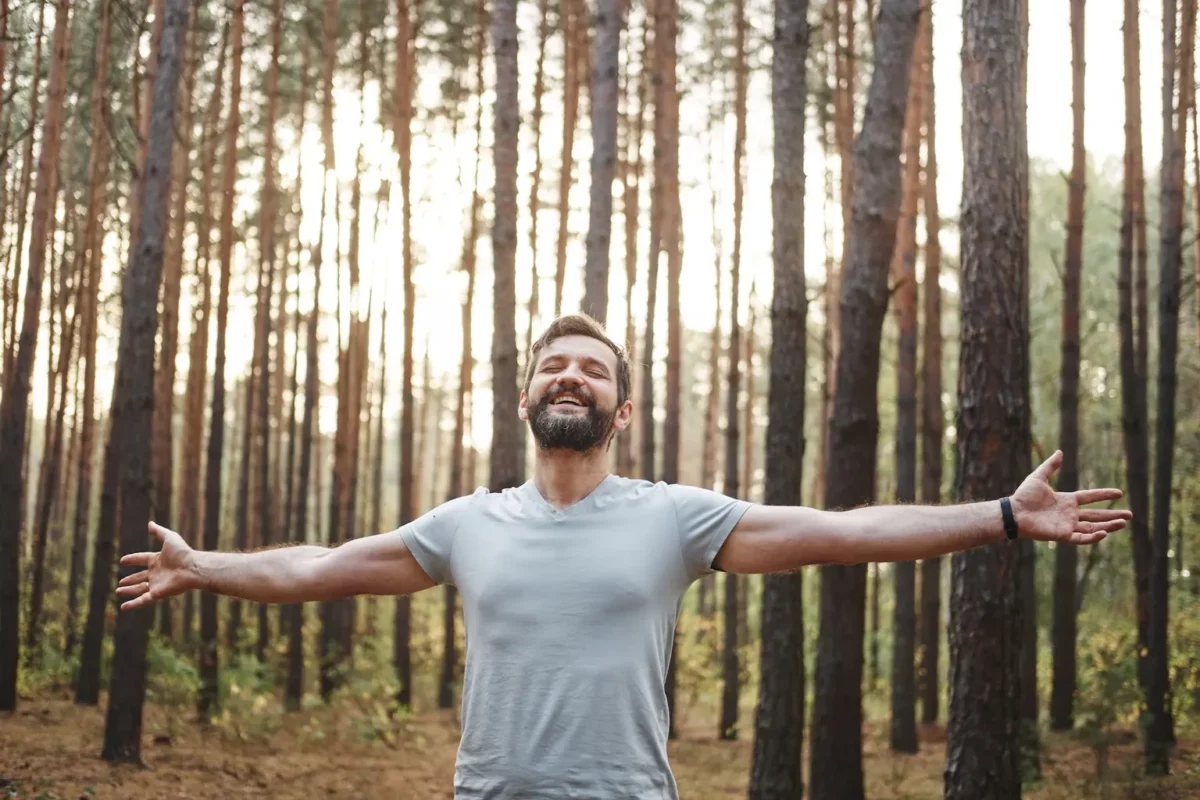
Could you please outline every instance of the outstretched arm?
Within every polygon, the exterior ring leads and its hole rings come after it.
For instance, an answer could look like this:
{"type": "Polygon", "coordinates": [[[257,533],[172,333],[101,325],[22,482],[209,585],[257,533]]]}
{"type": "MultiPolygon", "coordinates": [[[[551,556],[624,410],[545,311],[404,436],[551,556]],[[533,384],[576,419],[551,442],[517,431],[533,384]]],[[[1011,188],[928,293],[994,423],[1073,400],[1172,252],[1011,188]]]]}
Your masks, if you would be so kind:
{"type": "MultiPolygon", "coordinates": [[[[945,506],[869,506],[839,513],[801,507],[756,505],[747,510],[718,553],[713,566],[730,573],[753,573],[783,572],[814,564],[848,564],[910,561],[931,558],[1006,539],[1001,506],[998,500],[945,506]]],[[[1125,526],[1131,515],[1127,510],[1088,509],[1083,506],[1121,498],[1119,489],[1096,489],[1073,492],[1055,492],[1049,483],[1061,464],[1062,452],[1056,452],[1024,481],[1010,499],[1020,537],[1069,545],[1093,544],[1125,526]]]]}
{"type": "Polygon", "coordinates": [[[121,565],[147,567],[121,580],[116,594],[125,601],[120,610],[137,608],[196,588],[260,603],[284,604],[327,600],[359,594],[394,595],[410,594],[435,585],[409,552],[398,531],[356,539],[334,548],[315,546],[285,546],[249,553],[233,553],[193,550],[179,534],[150,522],[150,533],[162,542],[161,551],[129,554],[121,559],[121,565]]]}

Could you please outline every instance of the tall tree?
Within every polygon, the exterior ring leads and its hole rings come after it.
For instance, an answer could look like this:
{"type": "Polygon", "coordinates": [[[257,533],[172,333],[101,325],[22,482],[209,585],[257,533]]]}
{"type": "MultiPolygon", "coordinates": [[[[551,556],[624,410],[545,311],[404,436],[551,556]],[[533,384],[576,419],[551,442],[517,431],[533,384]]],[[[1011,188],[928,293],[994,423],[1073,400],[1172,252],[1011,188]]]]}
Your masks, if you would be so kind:
{"type": "Polygon", "coordinates": [[[616,164],[618,107],[617,103],[621,32],[624,25],[624,0],[596,0],[595,64],[592,73],[591,103],[593,152],[591,162],[591,199],[589,225],[586,244],[585,288],[582,310],[604,324],[607,315],[609,263],[613,197],[612,189],[616,164]]]}
{"type": "MultiPolygon", "coordinates": [[[[146,161],[140,189],[145,205],[137,228],[136,245],[123,280],[121,333],[118,348],[118,368],[113,407],[113,435],[121,442],[120,521],[122,555],[147,549],[147,527],[151,514],[151,436],[154,386],[154,350],[171,184],[172,153],[175,143],[175,115],[185,33],[189,24],[187,0],[168,0],[153,90],[146,161]]],[[[151,609],[143,608],[119,615],[114,636],[114,648],[102,758],[110,762],[140,762],[142,715],[145,692],[147,637],[151,621],[151,609]]]]}
{"type": "MultiPolygon", "coordinates": [[[[541,197],[540,191],[543,165],[541,143],[542,138],[543,102],[545,91],[545,62],[547,45],[552,29],[549,11],[549,0],[539,0],[538,7],[539,20],[537,61],[535,70],[534,101],[532,116],[534,162],[530,194],[530,231],[531,287],[527,310],[527,326],[523,352],[529,354],[534,340],[535,323],[539,315],[540,295],[540,279],[538,269],[538,226],[541,197]]],[[[622,442],[618,439],[618,449],[622,442]]]]}
{"type": "Polygon", "coordinates": [[[1183,213],[1183,192],[1188,104],[1194,101],[1193,59],[1196,16],[1196,0],[1183,0],[1180,51],[1178,103],[1175,99],[1175,36],[1177,0],[1163,0],[1163,163],[1160,196],[1159,291],[1159,363],[1157,385],[1156,440],[1150,573],[1150,613],[1147,676],[1147,708],[1149,716],[1145,740],[1146,772],[1161,775],[1169,772],[1169,752],[1173,739],[1173,723],[1169,702],[1168,650],[1170,509],[1174,462],[1176,385],[1183,213]]]}
{"type": "MultiPolygon", "coordinates": [[[[183,427],[184,433],[179,506],[179,530],[191,546],[199,546],[202,539],[201,473],[201,456],[204,445],[203,432],[212,301],[212,282],[211,237],[213,224],[212,183],[219,137],[218,124],[223,103],[224,73],[228,42],[229,26],[227,21],[222,27],[215,77],[202,129],[200,147],[201,158],[200,213],[197,222],[196,266],[200,297],[194,311],[189,343],[189,365],[183,427]]],[[[189,643],[193,642],[194,592],[184,597],[183,638],[189,643]]]]}
{"type": "MultiPolygon", "coordinates": [[[[233,239],[233,204],[238,162],[237,134],[240,124],[241,78],[244,28],[244,0],[236,0],[231,10],[230,101],[222,160],[222,197],[219,241],[220,281],[218,295],[212,405],[208,448],[205,496],[203,550],[218,549],[221,524],[221,480],[224,449],[226,387],[225,383],[226,345],[233,239]]],[[[217,710],[219,669],[217,645],[217,618],[216,597],[208,592],[200,597],[200,643],[199,660],[200,683],[198,710],[202,720],[207,720],[217,710]]]]}
{"type": "Polygon", "coordinates": [[[1149,646],[1149,575],[1151,551],[1149,518],[1147,380],[1144,344],[1146,323],[1144,298],[1145,240],[1144,192],[1141,171],[1142,152],[1141,123],[1139,0],[1125,0],[1123,29],[1124,55],[1125,115],[1124,189],[1122,199],[1118,279],[1122,425],[1126,472],[1127,494],[1132,514],[1130,540],[1133,553],[1138,643],[1138,676],[1143,695],[1147,690],[1146,656],[1149,646]],[[1141,302],[1135,306],[1134,266],[1136,241],[1139,234],[1141,247],[1138,253],[1141,302]]]}
{"type": "MultiPolygon", "coordinates": [[[[897,366],[897,404],[895,466],[897,503],[915,503],[917,498],[917,399],[918,291],[916,275],[916,236],[918,204],[920,192],[920,159],[924,96],[923,72],[930,5],[925,5],[921,13],[916,48],[911,62],[904,136],[904,163],[901,206],[891,270],[896,301],[895,308],[899,338],[897,366]]],[[[895,564],[893,583],[894,595],[890,744],[895,753],[917,753],[915,665],[916,615],[915,601],[916,565],[912,561],[895,564]]]]}
{"type": "MultiPolygon", "coordinates": [[[[725,493],[732,497],[740,496],[739,464],[739,421],[741,332],[738,316],[740,308],[740,274],[744,193],[744,163],[746,142],[747,90],[748,73],[746,46],[747,19],[744,0],[736,0],[734,10],[734,97],[735,131],[733,166],[733,233],[726,417],[725,493]]],[[[740,688],[740,663],[737,646],[738,576],[729,572],[724,579],[724,656],[722,662],[723,685],[719,734],[722,739],[736,739],[740,688]]]]}
{"type": "MultiPolygon", "coordinates": [[[[937,195],[936,125],[932,33],[932,12],[923,15],[924,69],[925,164],[923,190],[923,208],[925,223],[924,275],[923,299],[924,319],[921,390],[922,440],[922,502],[937,505],[941,500],[944,414],[942,404],[941,254],[940,239],[940,219],[937,195]]],[[[931,724],[938,720],[940,700],[939,677],[941,622],[941,558],[925,559],[921,564],[920,613],[921,687],[922,723],[931,724]]]]}
{"type": "MultiPolygon", "coordinates": [[[[394,87],[395,137],[399,163],[402,201],[403,313],[403,340],[400,442],[399,524],[405,524],[415,517],[413,402],[413,329],[415,298],[411,228],[411,154],[413,95],[416,77],[416,30],[408,0],[397,0],[396,67],[394,87]]],[[[404,705],[411,705],[410,599],[406,596],[397,598],[394,620],[394,662],[400,687],[397,700],[404,705]]],[[[331,98],[332,52],[327,52],[326,117],[330,126],[330,143],[327,148],[332,148],[332,103],[331,98]]]]}
{"type": "MultiPolygon", "coordinates": [[[[804,263],[804,136],[806,104],[805,68],[808,42],[807,0],[778,0],[775,6],[774,48],[772,66],[772,101],[774,125],[773,224],[773,277],[771,358],[765,462],[764,502],[769,505],[799,505],[803,460],[807,337],[806,332],[807,302],[804,263]]],[[[750,800],[783,800],[802,796],[801,756],[805,711],[802,573],[787,575],[767,575],[763,580],[760,692],[757,706],[749,794],[750,800]]]]}
{"type": "Polygon", "coordinates": [[[494,159],[495,167],[493,232],[494,278],[494,332],[492,356],[493,416],[493,437],[490,455],[490,489],[495,492],[516,485],[521,471],[520,424],[517,414],[518,396],[517,355],[515,328],[515,285],[517,144],[520,114],[518,95],[518,44],[515,0],[494,0],[490,20],[496,77],[494,105],[494,159]]]}
{"type": "MultiPolygon", "coordinates": [[[[155,376],[155,391],[152,453],[154,481],[154,517],[159,524],[174,528],[172,501],[174,486],[174,422],[176,367],[183,258],[190,163],[192,124],[192,103],[195,69],[194,27],[189,29],[184,64],[184,87],[180,100],[179,147],[174,151],[171,168],[171,216],[164,260],[161,339],[155,376]]],[[[158,610],[161,634],[169,638],[173,634],[171,605],[165,601],[158,610]]]]}
{"type": "MultiPolygon", "coordinates": [[[[467,277],[466,295],[462,307],[462,350],[455,413],[455,426],[451,452],[448,500],[461,496],[468,490],[468,482],[473,480],[473,475],[464,474],[464,438],[466,431],[466,410],[472,394],[472,376],[474,365],[472,350],[472,323],[476,270],[477,247],[482,199],[480,188],[480,168],[482,159],[484,84],[486,0],[478,0],[476,22],[477,29],[475,48],[477,111],[475,125],[475,160],[467,232],[463,242],[462,267],[467,277]]],[[[457,611],[457,589],[447,584],[444,588],[444,643],[438,702],[440,708],[452,708],[458,668],[456,627],[457,611]]]]}
{"type": "MultiPolygon", "coordinates": [[[[829,431],[829,451],[839,454],[827,464],[826,508],[851,508],[874,500],[874,469],[863,466],[875,464],[878,430],[877,389],[882,327],[886,311],[888,272],[894,246],[901,194],[900,151],[907,104],[911,62],[920,9],[919,0],[885,0],[881,4],[874,68],[861,132],[854,143],[854,192],[852,221],[841,286],[838,357],[834,409],[829,431]]],[[[810,790],[812,799],[863,797],[861,722],[862,657],[866,570],[860,566],[823,566],[821,576],[821,605],[812,730],[810,790]]]]}
{"type": "Polygon", "coordinates": [[[574,140],[576,130],[581,79],[579,74],[583,57],[580,53],[581,28],[586,38],[586,11],[583,0],[564,0],[560,7],[560,22],[563,38],[563,124],[558,195],[559,224],[557,238],[554,306],[554,316],[558,317],[562,312],[562,298],[565,279],[569,232],[570,192],[574,182],[574,140]]]}
{"type": "MultiPolygon", "coordinates": [[[[1063,277],[1062,344],[1060,394],[1060,448],[1063,452],[1063,462],[1058,480],[1059,491],[1078,490],[1078,420],[1080,356],[1079,319],[1086,169],[1086,154],[1084,142],[1084,12],[1085,0],[1071,0],[1073,152],[1068,208],[1065,269],[1063,277]]],[[[1074,547],[1057,547],[1055,551],[1055,566],[1052,644],[1053,673],[1050,706],[1050,723],[1053,730],[1070,730],[1073,726],[1073,704],[1076,687],[1076,579],[1078,552],[1074,547]]]]}
{"type": "MultiPolygon", "coordinates": [[[[25,138],[16,209],[17,235],[12,257],[14,264],[7,288],[10,294],[9,304],[11,309],[4,341],[4,373],[6,386],[13,368],[18,346],[16,304],[21,283],[22,259],[25,255],[25,236],[28,218],[27,212],[32,174],[34,137],[30,134],[37,124],[41,99],[40,86],[42,74],[42,48],[47,0],[39,0],[37,25],[34,43],[34,56],[29,97],[28,127],[30,132],[25,138]]],[[[26,295],[33,281],[26,277],[26,295]]],[[[14,86],[16,77],[16,64],[14,64],[14,86]]]]}
{"type": "Polygon", "coordinates": [[[54,210],[58,178],[58,156],[65,98],[69,26],[70,0],[59,0],[56,7],[46,107],[34,194],[28,273],[20,336],[14,343],[16,353],[11,370],[5,369],[5,390],[0,402],[0,492],[6,499],[0,514],[0,623],[0,710],[15,710],[17,697],[20,560],[20,539],[24,489],[21,472],[25,443],[29,399],[37,342],[50,217],[54,210]]]}
{"type": "MultiPolygon", "coordinates": [[[[965,156],[962,215],[962,312],[955,496],[963,501],[996,497],[1010,493],[1028,472],[1030,443],[1027,275],[1028,253],[1024,203],[1028,163],[1023,121],[1025,113],[1022,88],[1026,41],[1020,0],[993,1],[965,0],[962,63],[964,97],[963,138],[965,156]]],[[[1007,541],[953,556],[950,637],[950,699],[945,780],[946,798],[1017,798],[1020,794],[1019,705],[1019,662],[1022,615],[1018,586],[1020,547],[1007,541]]]]}
{"type": "Polygon", "coordinates": [[[654,368],[655,344],[659,274],[659,260],[663,249],[662,232],[668,193],[664,142],[666,135],[666,91],[663,76],[664,65],[659,42],[660,36],[664,36],[665,15],[658,0],[648,5],[647,12],[651,18],[649,28],[653,36],[651,50],[643,49],[643,70],[650,73],[649,81],[653,88],[652,100],[654,108],[653,126],[654,156],[653,154],[647,278],[647,295],[642,349],[641,402],[641,421],[639,466],[642,479],[652,481],[657,481],[654,368]],[[645,63],[648,56],[650,60],[648,71],[645,63]]]}

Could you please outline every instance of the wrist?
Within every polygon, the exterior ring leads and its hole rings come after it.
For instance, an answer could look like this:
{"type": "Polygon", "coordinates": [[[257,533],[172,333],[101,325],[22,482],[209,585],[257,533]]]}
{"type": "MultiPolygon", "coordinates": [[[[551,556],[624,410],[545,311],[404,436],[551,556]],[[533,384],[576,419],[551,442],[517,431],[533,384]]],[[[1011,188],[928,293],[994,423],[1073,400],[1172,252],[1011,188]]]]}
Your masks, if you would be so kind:
{"type": "Polygon", "coordinates": [[[185,570],[190,588],[205,591],[212,591],[211,562],[214,553],[192,550],[185,570]]]}
{"type": "Polygon", "coordinates": [[[1001,519],[1001,528],[1004,539],[1015,542],[1019,537],[1019,504],[1012,496],[1005,496],[998,501],[1001,519]]]}

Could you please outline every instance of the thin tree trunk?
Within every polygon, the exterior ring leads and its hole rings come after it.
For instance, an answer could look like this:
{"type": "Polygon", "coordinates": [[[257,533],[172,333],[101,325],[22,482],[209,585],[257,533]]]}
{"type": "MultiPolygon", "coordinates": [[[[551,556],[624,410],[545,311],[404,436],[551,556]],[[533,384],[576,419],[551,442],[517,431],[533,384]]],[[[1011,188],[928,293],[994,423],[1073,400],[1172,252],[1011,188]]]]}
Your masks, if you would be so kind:
{"type": "MultiPolygon", "coordinates": [[[[936,125],[931,13],[922,17],[926,29],[923,33],[925,68],[924,114],[925,160],[923,191],[923,208],[925,221],[924,284],[923,292],[924,316],[921,393],[922,437],[922,502],[932,505],[941,503],[944,413],[942,403],[942,332],[941,323],[942,293],[940,283],[941,264],[940,219],[937,194],[936,125]]],[[[920,685],[923,724],[933,724],[938,719],[941,693],[939,687],[941,620],[941,558],[932,558],[921,562],[920,615],[921,656],[920,685]]]]}
{"type": "MultiPolygon", "coordinates": [[[[32,132],[37,125],[41,97],[40,88],[42,69],[42,47],[44,28],[46,0],[39,0],[37,27],[35,37],[34,57],[29,99],[28,130],[24,145],[16,211],[17,237],[13,252],[14,268],[9,283],[11,298],[8,325],[4,342],[4,374],[7,387],[13,369],[18,347],[16,310],[21,282],[22,258],[25,253],[25,237],[27,221],[27,213],[32,176],[34,139],[32,132]]],[[[15,63],[13,82],[15,86],[17,66],[15,63]]],[[[27,278],[26,294],[31,283],[27,278]]]]}
{"type": "MultiPolygon", "coordinates": [[[[736,0],[734,13],[735,19],[734,111],[736,120],[733,164],[733,236],[727,390],[725,471],[724,491],[727,496],[741,497],[738,460],[739,448],[739,421],[741,333],[738,317],[740,306],[740,275],[744,186],[743,171],[746,143],[747,88],[748,72],[746,61],[746,10],[744,0],[736,0]]],[[[740,688],[740,661],[737,646],[738,576],[729,572],[725,577],[724,628],[723,686],[719,735],[720,739],[735,739],[737,735],[740,688]]]]}
{"type": "MultiPolygon", "coordinates": [[[[931,7],[927,5],[922,9],[915,52],[911,63],[904,137],[904,164],[901,207],[892,266],[898,333],[896,447],[895,453],[896,501],[899,505],[917,501],[917,414],[918,289],[916,277],[916,234],[920,179],[921,130],[924,119],[924,65],[931,7]]],[[[915,662],[916,628],[916,563],[910,561],[896,564],[893,573],[894,594],[890,743],[893,753],[917,753],[915,662]]]]}
{"type": "MultiPolygon", "coordinates": [[[[222,171],[222,180],[219,255],[221,266],[217,316],[216,361],[213,380],[213,396],[207,462],[203,550],[218,549],[221,524],[221,475],[224,445],[226,333],[227,327],[233,239],[232,221],[235,184],[238,164],[237,134],[240,124],[241,74],[243,48],[244,0],[235,0],[230,21],[231,35],[231,71],[229,115],[226,124],[222,171]]],[[[200,604],[200,628],[201,644],[199,656],[200,687],[198,709],[202,722],[210,719],[219,705],[218,687],[217,616],[216,597],[210,593],[203,593],[200,604]]]]}
{"type": "Polygon", "coordinates": [[[1150,573],[1150,610],[1147,694],[1148,724],[1145,745],[1146,771],[1155,776],[1169,773],[1169,753],[1173,738],[1173,721],[1169,703],[1168,653],[1170,510],[1174,460],[1176,375],[1183,209],[1183,190],[1187,105],[1191,102],[1196,2],[1188,0],[1183,3],[1179,103],[1174,104],[1176,0],[1164,0],[1163,77],[1163,165],[1160,195],[1159,298],[1159,364],[1157,384],[1156,440],[1150,573]]]}
{"type": "MultiPolygon", "coordinates": [[[[704,438],[701,471],[701,485],[705,488],[715,488],[718,429],[718,411],[721,386],[720,368],[722,296],[722,278],[723,274],[721,228],[718,215],[717,181],[714,173],[717,149],[710,141],[709,160],[710,207],[712,218],[714,258],[715,312],[710,342],[708,366],[709,372],[709,388],[706,400],[704,438]]],[[[701,580],[699,592],[700,613],[707,618],[715,616],[716,588],[716,574],[704,576],[701,580]]],[[[710,137],[719,120],[723,118],[724,102],[719,107],[715,104],[710,110],[710,137]]]]}
{"type": "Polygon", "coordinates": [[[66,83],[70,0],[60,0],[56,8],[46,110],[34,197],[28,278],[20,336],[15,342],[16,354],[11,371],[5,370],[6,389],[0,403],[0,494],[7,498],[0,513],[0,562],[3,578],[0,582],[0,710],[15,710],[17,700],[20,536],[24,489],[20,472],[26,431],[29,397],[37,342],[49,220],[55,205],[59,143],[62,126],[66,83]]]}
{"type": "MultiPolygon", "coordinates": [[[[1028,169],[1022,88],[1026,49],[1024,20],[1019,0],[992,1],[966,0],[964,11],[962,66],[964,97],[964,189],[962,215],[962,317],[955,497],[962,501],[993,499],[1011,492],[1029,472],[1030,421],[1029,396],[1028,252],[1025,203],[1028,169]]],[[[1020,591],[1021,545],[1006,542],[962,552],[953,556],[950,634],[950,686],[945,783],[946,798],[1020,798],[1020,726],[1022,607],[1020,591]]]]}
{"type": "MultiPolygon", "coordinates": [[[[218,128],[223,101],[223,83],[229,28],[228,22],[223,27],[213,90],[209,100],[201,137],[201,206],[197,226],[197,270],[200,283],[200,300],[194,315],[189,342],[189,367],[185,408],[182,477],[180,497],[180,533],[195,548],[201,544],[204,529],[201,503],[201,456],[204,443],[203,434],[212,297],[211,240],[213,218],[212,211],[212,182],[218,138],[218,128]]],[[[183,637],[189,644],[193,641],[195,600],[191,592],[184,597],[183,637]]]]}
{"type": "MultiPolygon", "coordinates": [[[[895,239],[901,192],[900,148],[907,104],[911,62],[920,11],[918,0],[887,0],[881,5],[879,38],[862,130],[854,145],[854,174],[860,178],[854,188],[853,215],[842,281],[835,401],[828,436],[828,452],[839,454],[828,462],[825,507],[832,509],[850,508],[875,500],[874,466],[878,433],[877,389],[882,326],[887,304],[887,280],[895,239]]],[[[821,605],[812,730],[810,791],[813,800],[862,798],[864,793],[861,742],[865,568],[860,565],[822,567],[821,605]]]]}
{"type": "Polygon", "coordinates": [[[578,29],[587,27],[586,18],[581,19],[586,12],[580,0],[565,0],[560,8],[560,19],[563,37],[563,123],[558,200],[559,224],[557,240],[554,306],[554,317],[562,315],[562,296],[565,279],[570,209],[570,191],[574,182],[574,140],[577,123],[580,88],[581,82],[579,72],[581,61],[578,29]]]}
{"type": "MultiPolygon", "coordinates": [[[[806,105],[805,67],[808,41],[807,0],[782,0],[776,4],[772,96],[774,126],[773,223],[773,266],[772,327],[765,464],[764,503],[771,505],[800,505],[801,499],[804,429],[807,337],[806,332],[807,302],[804,263],[804,136],[806,105]]],[[[802,572],[785,575],[768,575],[763,578],[760,691],[756,710],[749,793],[750,800],[791,800],[802,795],[801,755],[805,715],[805,688],[802,572]]]]}
{"type": "MultiPolygon", "coordinates": [[[[154,383],[154,348],[158,319],[158,303],[167,231],[167,212],[170,200],[172,155],[175,142],[175,118],[185,34],[189,25],[187,0],[171,0],[165,11],[150,115],[145,171],[139,189],[146,206],[136,230],[135,247],[123,281],[121,331],[118,348],[118,371],[113,404],[113,438],[120,443],[121,472],[119,508],[122,556],[146,549],[148,542],[147,525],[150,519],[152,479],[151,447],[154,383]]],[[[102,758],[112,763],[140,763],[142,715],[146,689],[146,647],[153,611],[146,607],[117,615],[102,758]]],[[[120,571],[122,577],[134,570],[124,566],[120,571]]]]}
{"type": "Polygon", "coordinates": [[[667,187],[664,172],[665,164],[660,145],[664,136],[664,117],[662,109],[665,99],[662,76],[663,64],[659,50],[658,39],[662,30],[662,13],[658,7],[660,0],[653,0],[646,11],[652,18],[653,44],[649,52],[650,58],[650,82],[653,87],[654,118],[653,123],[654,149],[649,236],[649,259],[647,275],[647,297],[645,330],[643,335],[641,384],[643,393],[641,399],[642,420],[640,444],[640,473],[643,480],[657,481],[656,449],[656,430],[654,417],[655,395],[653,361],[656,355],[654,330],[657,316],[657,298],[660,255],[662,251],[662,230],[667,187]]]}
{"type": "Polygon", "coordinates": [[[603,323],[607,320],[609,257],[612,216],[612,186],[615,174],[616,156],[618,76],[621,33],[624,25],[622,0],[596,0],[595,63],[591,76],[592,82],[590,99],[593,149],[591,164],[591,199],[589,227],[586,243],[585,288],[583,311],[603,323]]]}
{"type": "MultiPolygon", "coordinates": [[[[1080,356],[1079,319],[1086,168],[1086,153],[1084,145],[1084,0],[1071,0],[1073,151],[1071,179],[1069,190],[1062,321],[1063,330],[1060,393],[1060,447],[1064,457],[1056,488],[1065,492],[1078,490],[1078,420],[1080,356]]],[[[1073,547],[1056,547],[1055,554],[1052,647],[1053,671],[1050,704],[1050,725],[1052,730],[1061,731],[1070,730],[1074,725],[1073,705],[1076,683],[1076,574],[1078,566],[1078,550],[1073,547]]]]}
{"type": "MultiPolygon", "coordinates": [[[[543,101],[545,90],[545,60],[547,43],[552,29],[549,17],[549,0],[539,0],[538,9],[539,18],[538,51],[535,73],[534,94],[534,104],[532,116],[534,163],[530,196],[530,235],[531,287],[528,305],[526,338],[523,351],[526,355],[531,352],[534,339],[535,324],[540,312],[539,308],[540,280],[538,269],[538,226],[541,198],[542,154],[541,150],[542,124],[544,116],[543,101]]],[[[618,438],[618,448],[622,442],[618,438]]]]}
{"type": "MultiPolygon", "coordinates": [[[[154,519],[159,525],[174,527],[172,500],[174,488],[174,425],[176,366],[184,240],[186,229],[187,188],[190,176],[190,159],[195,62],[194,45],[194,30],[189,30],[185,67],[184,90],[180,99],[180,147],[174,152],[171,168],[172,213],[165,255],[165,272],[162,305],[162,328],[158,367],[155,373],[155,407],[152,450],[155,498],[154,503],[154,519]]],[[[164,601],[158,608],[160,633],[169,640],[173,634],[171,607],[169,601],[164,601]]]]}

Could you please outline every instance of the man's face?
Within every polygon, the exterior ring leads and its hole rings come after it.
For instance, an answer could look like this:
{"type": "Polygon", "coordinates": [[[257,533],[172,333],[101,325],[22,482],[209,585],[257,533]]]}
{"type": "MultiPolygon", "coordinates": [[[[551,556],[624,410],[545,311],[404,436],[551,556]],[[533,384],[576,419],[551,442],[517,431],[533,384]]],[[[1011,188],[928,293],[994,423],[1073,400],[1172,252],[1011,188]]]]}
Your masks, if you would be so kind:
{"type": "Polygon", "coordinates": [[[541,449],[586,452],[607,444],[613,433],[627,426],[631,405],[628,400],[621,409],[617,407],[617,357],[605,343],[587,336],[565,336],[550,343],[540,352],[527,392],[522,394],[519,412],[522,419],[528,421],[535,440],[541,449]]]}

